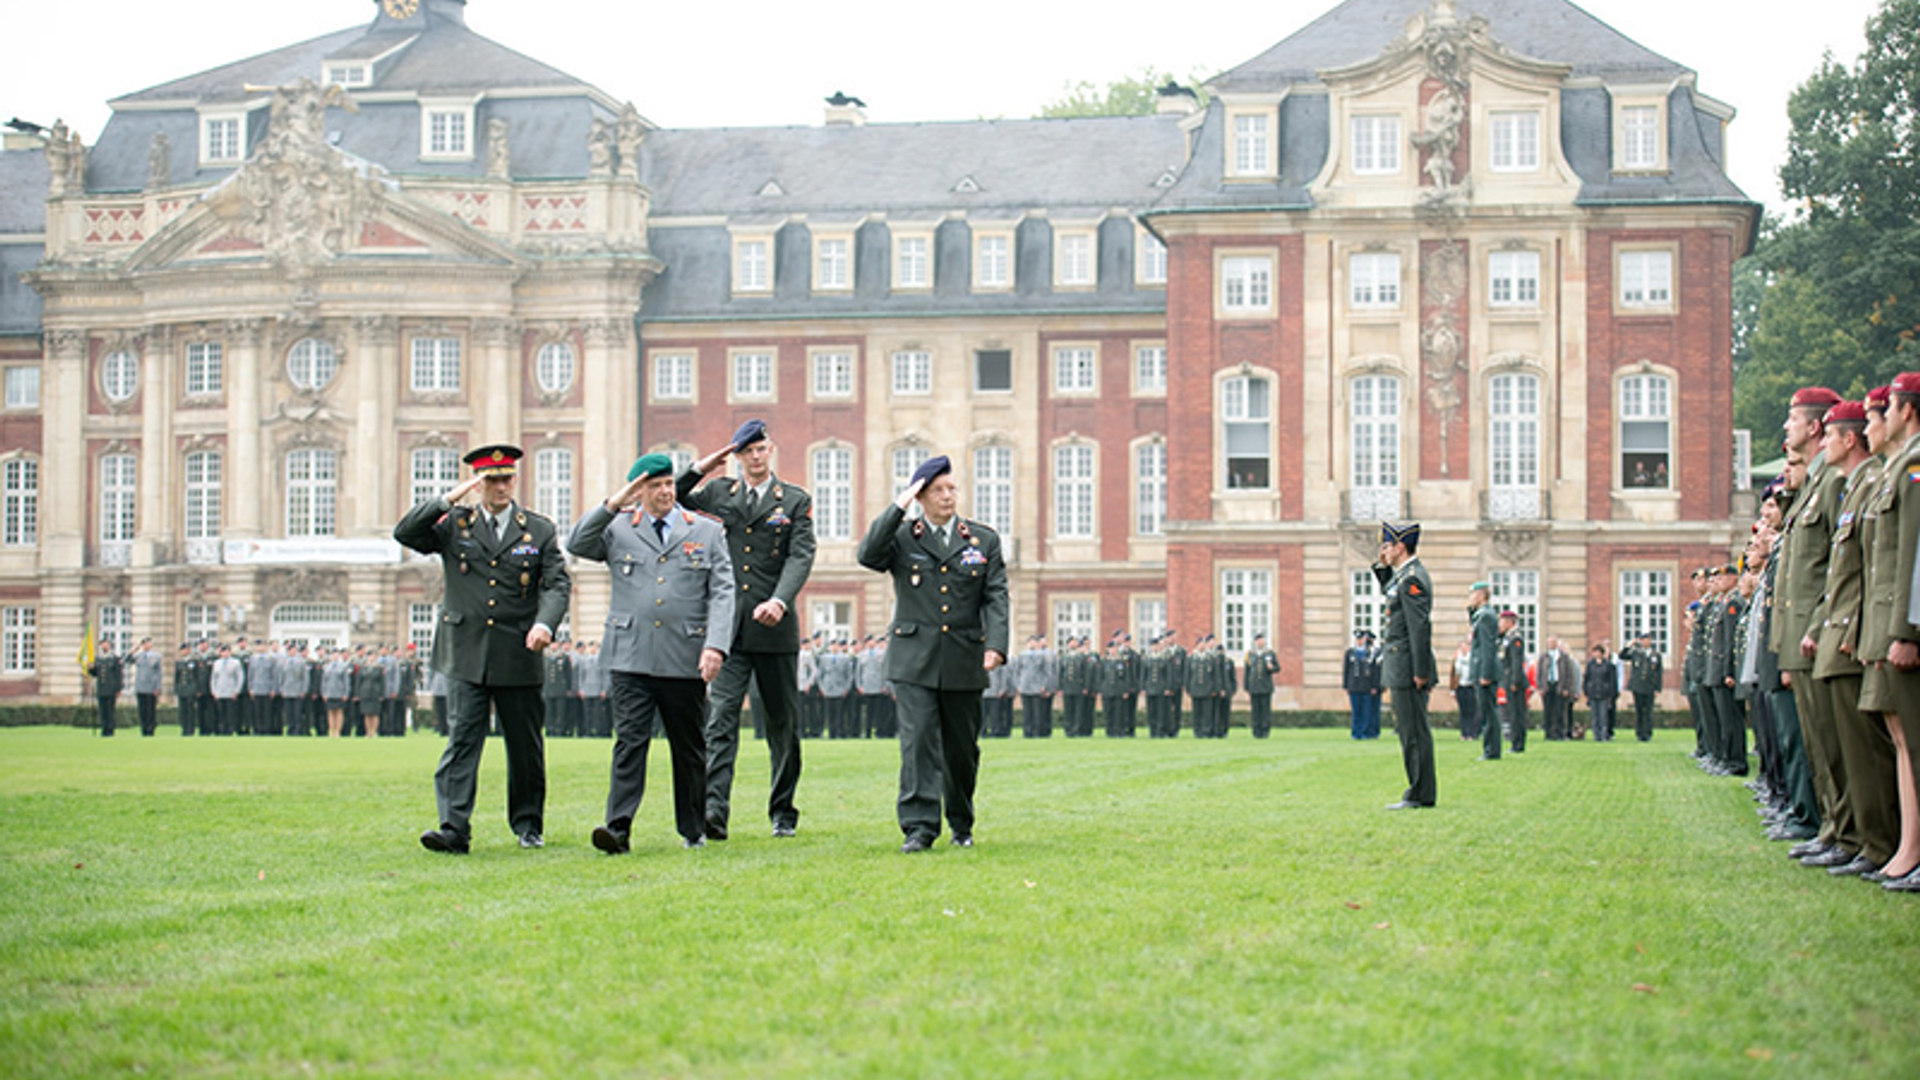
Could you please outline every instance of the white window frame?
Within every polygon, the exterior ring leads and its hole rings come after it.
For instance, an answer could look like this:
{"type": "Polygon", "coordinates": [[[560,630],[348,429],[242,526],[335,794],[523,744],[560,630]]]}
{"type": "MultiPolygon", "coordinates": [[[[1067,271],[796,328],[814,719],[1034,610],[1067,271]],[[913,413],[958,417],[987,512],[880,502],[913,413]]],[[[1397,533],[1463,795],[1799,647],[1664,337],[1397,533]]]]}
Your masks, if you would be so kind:
{"type": "Polygon", "coordinates": [[[337,375],[340,364],[337,349],[326,339],[309,337],[296,342],[289,347],[286,358],[286,368],[290,382],[298,389],[308,392],[318,392],[325,389],[337,375]]]}
{"type": "Polygon", "coordinates": [[[1351,166],[1356,176],[1393,176],[1402,173],[1404,155],[1401,144],[1401,118],[1398,114],[1360,113],[1352,116],[1349,129],[1351,137],[1351,166]]]}
{"type": "Polygon", "coordinates": [[[115,653],[125,657],[130,653],[133,642],[133,629],[130,606],[109,604],[101,606],[98,610],[99,638],[112,642],[115,653]]]}
{"type": "Polygon", "coordinates": [[[850,349],[814,349],[809,351],[811,397],[817,400],[851,400],[855,395],[856,380],[854,352],[850,349]]]}
{"type": "Polygon", "coordinates": [[[931,230],[896,231],[892,234],[892,289],[896,291],[928,291],[933,287],[934,271],[935,237],[931,230]]]}
{"type": "Polygon", "coordinates": [[[1090,289],[1097,286],[1098,270],[1098,229],[1091,227],[1057,227],[1054,231],[1054,286],[1058,289],[1090,289]]]}
{"type": "Polygon", "coordinates": [[[732,294],[737,295],[769,295],[774,289],[774,237],[770,234],[734,235],[732,245],[732,294]]]}
{"type": "Polygon", "coordinates": [[[1169,372],[1168,346],[1163,342],[1133,344],[1133,392],[1141,396],[1163,396],[1167,393],[1169,372]]]}
{"type": "Polygon", "coordinates": [[[1349,577],[1348,602],[1349,623],[1347,640],[1351,642],[1354,635],[1362,631],[1372,634],[1377,644],[1384,634],[1386,600],[1378,581],[1370,569],[1363,568],[1350,571],[1349,577]]]}
{"type": "Polygon", "coordinates": [[[1491,570],[1487,576],[1491,587],[1491,600],[1497,611],[1513,610],[1519,618],[1517,626],[1522,632],[1527,654],[1530,658],[1539,652],[1540,575],[1538,571],[1527,569],[1491,570]]]}
{"type": "Polygon", "coordinates": [[[932,392],[932,353],[923,349],[901,349],[893,352],[890,357],[891,379],[892,392],[894,396],[929,396],[932,392]]]}
{"type": "Polygon", "coordinates": [[[1166,442],[1157,435],[1134,445],[1132,457],[1134,480],[1134,535],[1144,538],[1160,538],[1164,536],[1168,505],[1168,487],[1167,478],[1168,458],[1166,442]]]}
{"type": "Polygon", "coordinates": [[[1097,447],[1087,442],[1069,442],[1056,445],[1052,450],[1053,537],[1062,540],[1091,540],[1098,536],[1097,484],[1098,480],[1097,447]]]}
{"type": "Polygon", "coordinates": [[[1354,252],[1349,257],[1349,304],[1355,311],[1382,311],[1397,310],[1401,303],[1401,260],[1399,252],[1354,252]]]}
{"type": "Polygon", "coordinates": [[[1673,408],[1676,391],[1674,376],[1663,372],[1635,372],[1618,377],[1616,385],[1616,425],[1614,467],[1617,473],[1617,490],[1669,493],[1675,491],[1674,478],[1675,473],[1673,408]],[[1631,484],[1628,454],[1662,455],[1667,471],[1666,484],[1656,484],[1651,482],[1641,485],[1631,484]],[[1629,449],[1629,424],[1647,425],[1646,432],[1651,433],[1653,424],[1665,427],[1665,450],[1641,449],[1629,449]]]}
{"type": "Polygon", "coordinates": [[[847,446],[829,445],[813,449],[809,456],[809,488],[813,500],[815,532],[820,541],[846,541],[852,539],[853,505],[853,449],[847,446]]]}
{"type": "Polygon", "coordinates": [[[1613,170],[1618,173],[1659,174],[1668,171],[1668,100],[1665,87],[1643,93],[1613,92],[1613,170]]]}
{"type": "Polygon", "coordinates": [[[1004,444],[995,443],[975,447],[972,456],[972,492],[969,502],[972,517],[986,524],[1004,537],[1012,532],[1015,490],[1014,449],[1004,444]]]}
{"type": "Polygon", "coordinates": [[[38,458],[17,455],[0,464],[0,484],[4,491],[4,527],[0,539],[6,547],[31,547],[37,544],[39,477],[40,471],[38,458]]]}
{"type": "Polygon", "coordinates": [[[409,475],[410,479],[409,506],[415,506],[439,497],[460,482],[460,453],[452,448],[428,446],[414,448],[409,455],[409,475]]]}
{"type": "Polygon", "coordinates": [[[102,544],[125,544],[134,540],[137,530],[137,502],[138,484],[136,455],[121,452],[102,455],[99,460],[99,506],[100,510],[99,537],[102,544]]]}
{"type": "Polygon", "coordinates": [[[1673,268],[1676,261],[1673,247],[1621,248],[1615,250],[1616,304],[1620,310],[1628,314],[1669,313],[1675,309],[1673,268]]]}
{"type": "Polygon", "coordinates": [[[223,344],[218,341],[189,342],[185,347],[184,368],[184,392],[189,397],[213,397],[223,393],[224,378],[224,367],[223,344]]]}
{"type": "Polygon", "coordinates": [[[1616,623],[1621,644],[1636,640],[1643,630],[1651,636],[1655,650],[1664,660],[1671,656],[1671,638],[1674,572],[1669,568],[1637,568],[1617,568],[1618,617],[1616,623]]]}
{"type": "Polygon", "coordinates": [[[1065,343],[1052,346],[1053,391],[1057,396],[1095,396],[1099,390],[1099,350],[1096,343],[1065,343]]]}
{"type": "Polygon", "coordinates": [[[1220,640],[1228,655],[1241,654],[1248,650],[1254,637],[1272,638],[1273,595],[1273,572],[1266,568],[1228,566],[1221,569],[1219,578],[1221,627],[1220,640]]]}
{"type": "Polygon", "coordinates": [[[1227,112],[1228,136],[1226,170],[1228,178],[1269,178],[1277,174],[1276,113],[1271,108],[1241,109],[1228,108],[1227,112]]]}
{"type": "Polygon", "coordinates": [[[1490,110],[1488,114],[1489,139],[1488,156],[1490,170],[1497,173],[1528,173],[1540,171],[1542,156],[1542,114],[1536,110],[1490,110]]]}
{"type": "Polygon", "coordinates": [[[1496,308],[1538,309],[1540,305],[1541,287],[1541,257],[1539,251],[1523,250],[1489,252],[1488,258],[1488,306],[1496,308]]]}
{"type": "Polygon", "coordinates": [[[38,365],[18,365],[5,368],[5,408],[12,410],[31,410],[40,408],[41,369],[38,365]]]}
{"type": "Polygon", "coordinates": [[[1218,299],[1221,315],[1228,317],[1255,317],[1272,315],[1274,308],[1274,258],[1271,254],[1222,252],[1218,257],[1220,287],[1218,299]]]}
{"type": "Polygon", "coordinates": [[[1229,490],[1270,491],[1273,487],[1273,436],[1274,414],[1273,380],[1265,374],[1226,377],[1220,383],[1220,443],[1223,453],[1223,486],[1229,490]],[[1265,483],[1241,483],[1235,478],[1234,461],[1261,461],[1265,476],[1265,483]],[[1234,437],[1240,427],[1249,436],[1261,435],[1262,453],[1258,455],[1234,452],[1234,437]],[[1265,388],[1260,395],[1253,392],[1254,383],[1264,384],[1265,388]],[[1263,397],[1265,401],[1255,402],[1255,397],[1263,397]]]}
{"type": "Polygon", "coordinates": [[[808,627],[808,633],[823,633],[828,641],[837,641],[852,637],[854,603],[846,598],[821,597],[811,599],[809,605],[810,617],[808,627]]]}
{"type": "Polygon", "coordinates": [[[973,289],[977,292],[1011,291],[1015,282],[1015,233],[1010,230],[976,230],[973,236],[973,289]]]}
{"type": "Polygon", "coordinates": [[[820,233],[813,236],[813,291],[824,293],[850,292],[855,285],[855,240],[851,233],[820,233]]]}
{"type": "Polygon", "coordinates": [[[1488,484],[1491,516],[1496,520],[1531,520],[1540,517],[1541,461],[1541,407],[1544,395],[1541,377],[1528,372],[1505,372],[1493,375],[1488,382],[1488,484]]]}
{"type": "Polygon", "coordinates": [[[224,461],[223,452],[217,449],[206,449],[185,453],[182,464],[183,492],[183,538],[188,541],[218,540],[222,535],[224,461]]]}
{"type": "Polygon", "coordinates": [[[550,446],[536,450],[533,455],[534,491],[534,509],[563,526],[574,520],[575,494],[575,454],[569,446],[550,446]]]}
{"type": "Polygon", "coordinates": [[[1397,518],[1401,514],[1404,479],[1402,443],[1402,379],[1394,374],[1372,374],[1353,377],[1349,383],[1349,510],[1355,521],[1397,518]]]}
{"type": "Polygon", "coordinates": [[[683,351],[664,351],[653,353],[650,358],[651,377],[649,381],[652,399],[656,402],[691,403],[696,400],[696,380],[697,366],[695,354],[683,351]]]}
{"type": "Polygon", "coordinates": [[[289,538],[324,538],[337,536],[339,456],[335,450],[324,448],[304,448],[287,451],[285,465],[285,536],[289,538]]]}
{"type": "Polygon", "coordinates": [[[141,359],[137,351],[127,348],[109,350],[102,357],[100,363],[100,385],[103,395],[110,401],[117,403],[127,403],[139,394],[141,359]]]}
{"type": "Polygon", "coordinates": [[[1169,252],[1165,242],[1143,227],[1135,226],[1135,285],[1147,287],[1165,286],[1168,280],[1169,252]]]}
{"type": "Polygon", "coordinates": [[[456,337],[421,337],[413,337],[410,343],[409,388],[415,394],[441,393],[457,393],[461,387],[461,340],[456,337]]]}
{"type": "Polygon", "coordinates": [[[420,102],[420,160],[425,161],[467,161],[474,159],[475,131],[475,102],[471,100],[437,100],[422,98],[420,102]]]}
{"type": "Polygon", "coordinates": [[[900,446],[892,449],[889,454],[890,469],[892,474],[892,486],[890,499],[896,499],[911,484],[913,472],[932,455],[929,450],[920,446],[900,446]]]}
{"type": "Polygon", "coordinates": [[[194,642],[217,638],[219,631],[219,607],[213,604],[189,602],[183,605],[182,612],[183,637],[185,641],[194,642]]]}
{"type": "Polygon", "coordinates": [[[1132,621],[1131,631],[1136,641],[1149,642],[1158,638],[1167,628],[1168,615],[1166,598],[1162,596],[1135,596],[1132,600],[1132,621]]]}
{"type": "Polygon", "coordinates": [[[371,84],[371,64],[367,62],[324,63],[322,85],[336,85],[345,88],[365,87],[371,84]]]}
{"type": "Polygon", "coordinates": [[[430,656],[432,642],[439,616],[439,605],[431,603],[408,602],[408,640],[422,656],[430,656]]]}
{"type": "Polygon", "coordinates": [[[769,402],[776,400],[776,353],[769,349],[732,350],[729,354],[729,401],[769,402]]]}
{"type": "Polygon", "coordinates": [[[1051,604],[1051,617],[1052,635],[1055,651],[1064,651],[1067,638],[1087,638],[1091,643],[1096,632],[1097,622],[1097,603],[1095,599],[1076,597],[1054,597],[1051,604]]]}
{"type": "Polygon", "coordinates": [[[245,111],[204,112],[200,117],[200,163],[202,167],[221,167],[238,165],[245,159],[248,115],[245,111]]]}
{"type": "Polygon", "coordinates": [[[571,389],[578,372],[578,355],[571,341],[552,341],[544,344],[537,350],[535,361],[535,378],[537,387],[545,394],[563,394],[571,389]]]}

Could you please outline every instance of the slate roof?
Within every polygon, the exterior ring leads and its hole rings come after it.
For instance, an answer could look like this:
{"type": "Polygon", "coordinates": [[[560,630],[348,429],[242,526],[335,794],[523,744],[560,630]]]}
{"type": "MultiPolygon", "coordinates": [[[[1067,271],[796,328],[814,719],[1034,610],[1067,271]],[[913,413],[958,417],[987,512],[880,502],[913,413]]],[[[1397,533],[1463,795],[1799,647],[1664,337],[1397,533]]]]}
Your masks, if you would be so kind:
{"type": "MultiPolygon", "coordinates": [[[[1567,0],[1458,0],[1457,11],[1461,20],[1477,15],[1487,19],[1492,37],[1510,50],[1533,59],[1570,64],[1575,76],[1597,76],[1619,80],[1665,81],[1691,70],[1645,48],[1567,0]]],[[[1430,9],[1431,0],[1347,0],[1274,46],[1209,81],[1209,88],[1224,92],[1276,90],[1284,84],[1317,81],[1317,71],[1370,60],[1403,35],[1409,19],[1430,9]]]]}
{"type": "Polygon", "coordinates": [[[1128,117],[657,131],[643,145],[642,180],[654,194],[654,215],[730,215],[806,212],[1019,211],[1040,207],[1059,218],[1067,208],[1143,207],[1159,193],[1154,182],[1182,165],[1185,141],[1176,116],[1128,117]],[[966,194],[954,189],[969,178],[979,190],[966,194]],[[759,195],[771,180],[785,194],[759,195]]]}
{"type": "MultiPolygon", "coordinates": [[[[44,232],[46,199],[49,178],[45,154],[39,150],[0,151],[0,234],[36,234],[44,232]]],[[[38,243],[0,244],[0,335],[37,334],[40,330],[42,299],[18,277],[41,263],[45,245],[38,243]]]]}

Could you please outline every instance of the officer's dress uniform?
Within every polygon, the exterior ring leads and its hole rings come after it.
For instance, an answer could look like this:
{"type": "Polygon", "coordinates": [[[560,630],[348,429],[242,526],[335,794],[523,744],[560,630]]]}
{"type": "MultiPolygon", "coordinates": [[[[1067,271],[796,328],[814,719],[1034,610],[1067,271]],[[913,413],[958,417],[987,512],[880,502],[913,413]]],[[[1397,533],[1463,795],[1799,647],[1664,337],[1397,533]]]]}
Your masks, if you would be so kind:
{"type": "Polygon", "coordinates": [[[1272,649],[1248,650],[1244,661],[1243,682],[1250,701],[1249,724],[1252,737],[1266,739],[1271,729],[1271,702],[1274,689],[1274,676],[1281,670],[1277,655],[1272,649]]]}
{"type": "Polygon", "coordinates": [[[1472,612],[1468,675],[1474,697],[1476,715],[1480,718],[1483,758],[1497,761],[1502,755],[1502,719],[1496,707],[1498,685],[1501,681],[1499,618],[1491,603],[1484,603],[1472,612]]]}
{"type": "Polygon", "coordinates": [[[1635,643],[1622,652],[1621,659],[1628,667],[1628,690],[1633,695],[1635,714],[1635,731],[1638,741],[1646,742],[1652,739],[1656,696],[1663,685],[1664,675],[1663,661],[1659,652],[1650,646],[1644,648],[1635,643]]]}
{"type": "Polygon", "coordinates": [[[1016,692],[1022,697],[1022,735],[1027,738],[1047,738],[1051,736],[1053,695],[1059,690],[1059,662],[1054,652],[1044,646],[1025,650],[1013,659],[1013,673],[1016,692]]]}
{"type": "Polygon", "coordinates": [[[1528,698],[1530,688],[1526,670],[1527,651],[1524,635],[1517,625],[1507,632],[1501,644],[1501,659],[1502,665],[1501,684],[1506,694],[1506,711],[1509,745],[1513,753],[1525,753],[1529,709],[1528,698]]]}
{"type": "Polygon", "coordinates": [[[1136,703],[1139,690],[1137,656],[1129,647],[1111,648],[1100,662],[1099,688],[1103,701],[1107,737],[1134,737],[1136,730],[1136,703]]]}
{"type": "Polygon", "coordinates": [[[449,740],[435,773],[436,801],[443,831],[468,840],[481,754],[496,709],[507,753],[509,822],[516,836],[543,834],[546,779],[541,684],[545,673],[541,655],[526,648],[526,637],[536,625],[559,627],[569,606],[571,583],[552,520],[512,503],[500,516],[498,529],[488,527],[482,508],[468,506],[454,508],[441,496],[415,505],[395,528],[394,539],[409,549],[442,558],[444,595],[433,641],[431,667],[448,675],[449,740]]]}
{"type": "Polygon", "coordinates": [[[705,841],[707,695],[699,670],[700,653],[709,648],[725,655],[732,641],[736,588],[724,529],[715,519],[676,507],[658,521],[638,510],[616,514],[600,502],[574,525],[566,547],[573,555],[608,565],[612,587],[598,661],[609,678],[615,736],[606,820],[624,850],[626,834],[644,794],[648,753],[656,721],[664,725],[672,758],[676,830],[687,844],[697,846],[705,841]]]}
{"type": "Polygon", "coordinates": [[[1431,645],[1431,579],[1417,556],[1410,556],[1385,580],[1385,624],[1381,661],[1381,683],[1391,692],[1394,717],[1400,740],[1408,785],[1401,802],[1432,808],[1437,799],[1432,737],[1427,717],[1427,699],[1435,680],[1436,667],[1431,645]],[[1415,686],[1415,679],[1423,680],[1425,685],[1415,686]]]}
{"type": "Polygon", "coordinates": [[[974,824],[973,798],[978,774],[981,695],[989,680],[983,662],[986,651],[1008,655],[1009,597],[1000,539],[989,526],[956,515],[946,523],[951,537],[944,543],[925,518],[908,523],[900,506],[890,503],[871,525],[857,551],[861,566],[891,576],[896,604],[889,630],[887,673],[894,686],[901,753],[897,817],[904,836],[928,844],[939,835],[942,807],[956,839],[971,838],[974,824]]]}
{"type": "Polygon", "coordinates": [[[97,656],[95,660],[88,668],[88,674],[95,679],[95,691],[99,720],[99,734],[108,737],[115,735],[117,699],[123,688],[124,678],[122,657],[116,654],[106,653],[97,656]]]}
{"type": "Polygon", "coordinates": [[[150,646],[132,655],[133,677],[133,688],[136,699],[138,721],[143,737],[153,737],[157,728],[157,699],[162,685],[162,662],[159,653],[150,646]]]}

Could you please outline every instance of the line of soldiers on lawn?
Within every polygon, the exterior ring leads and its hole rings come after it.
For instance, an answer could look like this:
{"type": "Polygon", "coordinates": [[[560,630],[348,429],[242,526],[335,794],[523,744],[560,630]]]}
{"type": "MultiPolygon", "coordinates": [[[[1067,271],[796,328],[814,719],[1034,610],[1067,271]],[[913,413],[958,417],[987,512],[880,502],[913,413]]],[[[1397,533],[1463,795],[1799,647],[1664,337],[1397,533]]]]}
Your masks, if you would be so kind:
{"type": "MultiPolygon", "coordinates": [[[[365,644],[349,648],[328,648],[242,637],[231,643],[207,639],[179,645],[171,678],[182,735],[330,735],[403,736],[411,726],[411,711],[425,672],[413,645],[365,644]]],[[[144,641],[123,660],[135,672],[135,696],[143,735],[155,734],[153,700],[159,696],[159,658],[150,641],[144,641]]],[[[102,734],[112,734],[105,655],[94,666],[96,696],[102,699],[102,734]]],[[[438,688],[437,711],[444,718],[444,688],[438,688]]]]}
{"type": "Polygon", "coordinates": [[[1201,739],[1226,737],[1232,697],[1243,688],[1249,696],[1249,728],[1257,739],[1270,733],[1272,694],[1280,663],[1263,636],[1256,636],[1237,676],[1233,659],[1212,633],[1199,635],[1191,652],[1181,647],[1173,630],[1150,638],[1144,651],[1134,649],[1129,633],[1116,629],[1101,652],[1093,652],[1086,636],[1070,636],[1064,640],[1065,651],[1057,653],[1040,635],[1030,637],[1008,665],[991,673],[984,703],[983,736],[1008,737],[1012,734],[1014,697],[1020,698],[1024,738],[1048,738],[1053,732],[1054,697],[1061,698],[1061,730],[1067,738],[1089,737],[1094,733],[1096,705],[1107,737],[1135,737],[1144,697],[1147,734],[1154,738],[1173,738],[1182,727],[1185,699],[1193,700],[1192,732],[1201,739]]]}

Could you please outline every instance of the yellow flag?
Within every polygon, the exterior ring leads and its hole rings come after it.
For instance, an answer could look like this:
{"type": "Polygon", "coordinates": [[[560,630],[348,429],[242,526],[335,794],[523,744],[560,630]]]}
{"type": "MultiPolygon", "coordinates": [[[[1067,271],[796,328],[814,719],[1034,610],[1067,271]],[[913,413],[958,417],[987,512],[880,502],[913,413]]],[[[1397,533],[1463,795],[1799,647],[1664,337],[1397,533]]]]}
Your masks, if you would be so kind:
{"type": "Polygon", "coordinates": [[[77,660],[83,672],[92,666],[95,660],[96,650],[96,637],[93,623],[89,621],[86,625],[83,640],[77,660]]]}

